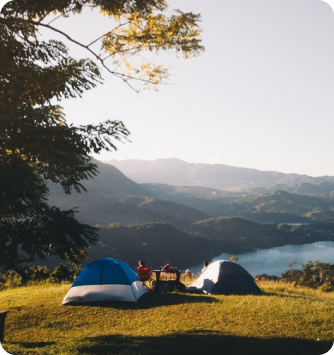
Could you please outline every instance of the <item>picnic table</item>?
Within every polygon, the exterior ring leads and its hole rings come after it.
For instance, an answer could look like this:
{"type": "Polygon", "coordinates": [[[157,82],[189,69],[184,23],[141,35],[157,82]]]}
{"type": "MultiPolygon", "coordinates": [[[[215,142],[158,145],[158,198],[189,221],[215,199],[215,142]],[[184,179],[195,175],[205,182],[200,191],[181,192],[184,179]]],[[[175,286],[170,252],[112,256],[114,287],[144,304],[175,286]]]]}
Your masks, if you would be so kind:
{"type": "Polygon", "coordinates": [[[175,289],[181,290],[185,288],[184,284],[180,282],[180,278],[182,271],[180,270],[151,270],[153,271],[151,272],[155,274],[155,285],[154,289],[157,291],[161,290],[165,290],[170,291],[175,289]],[[165,274],[168,275],[168,280],[162,280],[161,278],[161,274],[165,274]],[[170,278],[170,274],[174,274],[176,278],[170,279],[170,278]]]}

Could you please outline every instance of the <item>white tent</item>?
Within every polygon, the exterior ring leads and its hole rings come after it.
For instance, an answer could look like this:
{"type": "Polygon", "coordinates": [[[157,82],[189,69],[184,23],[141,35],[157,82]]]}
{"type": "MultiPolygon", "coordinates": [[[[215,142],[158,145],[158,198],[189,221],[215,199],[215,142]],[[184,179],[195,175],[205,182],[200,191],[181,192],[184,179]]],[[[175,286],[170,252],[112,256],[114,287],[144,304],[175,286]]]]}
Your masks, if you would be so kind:
{"type": "Polygon", "coordinates": [[[112,258],[102,258],[86,266],[77,277],[67,294],[64,298],[62,304],[95,302],[104,301],[125,301],[136,302],[144,294],[148,291],[141,283],[136,273],[125,263],[119,260],[112,258]]]}
{"type": "Polygon", "coordinates": [[[261,294],[262,292],[255,282],[253,277],[240,265],[234,262],[225,260],[220,260],[210,263],[205,271],[186,289],[189,291],[196,292],[200,292],[212,294],[261,294]]]}

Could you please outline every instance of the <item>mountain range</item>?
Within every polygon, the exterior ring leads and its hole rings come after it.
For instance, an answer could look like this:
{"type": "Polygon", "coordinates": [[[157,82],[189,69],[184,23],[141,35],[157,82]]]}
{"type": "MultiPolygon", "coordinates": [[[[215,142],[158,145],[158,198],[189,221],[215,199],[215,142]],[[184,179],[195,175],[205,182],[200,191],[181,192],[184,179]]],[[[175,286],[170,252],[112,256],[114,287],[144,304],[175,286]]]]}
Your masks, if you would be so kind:
{"type": "Polygon", "coordinates": [[[313,177],[305,175],[289,174],[272,171],[262,171],[254,169],[237,167],[221,164],[202,164],[188,163],[176,158],[168,158],[151,161],[145,160],[109,160],[104,162],[114,166],[124,173],[128,178],[138,183],[157,183],[180,186],[197,186],[206,187],[228,191],[237,191],[259,189],[263,189],[258,192],[264,192],[264,189],[278,190],[280,186],[296,186],[300,185],[300,189],[312,187],[320,184],[322,188],[327,189],[328,182],[333,190],[334,177],[329,176],[317,177],[313,177]]]}
{"type": "Polygon", "coordinates": [[[309,243],[320,240],[334,240],[334,178],[329,176],[315,178],[304,175],[263,172],[252,169],[237,168],[221,165],[190,164],[177,159],[164,159],[155,162],[137,161],[110,162],[106,163],[94,160],[100,172],[96,178],[82,182],[88,192],[78,193],[74,191],[67,196],[58,185],[50,184],[50,196],[49,203],[63,209],[78,208],[77,217],[81,222],[100,226],[100,241],[96,246],[90,247],[91,258],[87,262],[97,257],[108,256],[117,257],[135,264],[141,257],[149,258],[158,264],[158,260],[175,263],[181,267],[186,267],[186,260],[194,265],[201,263],[204,257],[210,258],[223,252],[234,254],[258,248],[266,248],[287,244],[309,243]]]}

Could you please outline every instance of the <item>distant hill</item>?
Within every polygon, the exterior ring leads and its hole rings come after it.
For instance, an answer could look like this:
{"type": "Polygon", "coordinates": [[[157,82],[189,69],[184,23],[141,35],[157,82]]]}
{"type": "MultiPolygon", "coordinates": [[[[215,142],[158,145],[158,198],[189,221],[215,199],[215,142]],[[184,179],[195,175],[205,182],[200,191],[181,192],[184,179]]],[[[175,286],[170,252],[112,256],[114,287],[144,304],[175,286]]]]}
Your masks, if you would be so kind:
{"type": "Polygon", "coordinates": [[[179,203],[186,204],[215,217],[221,217],[238,216],[261,223],[310,223],[316,221],[334,221],[334,200],[333,195],[329,194],[314,196],[303,194],[290,193],[286,191],[278,191],[260,194],[253,194],[244,191],[240,192],[223,191],[209,188],[195,187],[174,186],[159,184],[142,184],[145,188],[153,193],[160,198],[166,200],[170,200],[179,203]]]}
{"type": "Polygon", "coordinates": [[[281,223],[299,223],[316,221],[334,222],[334,200],[329,198],[313,196],[293,194],[283,191],[275,191],[277,192],[243,198],[229,203],[223,206],[220,210],[221,216],[228,216],[232,215],[241,217],[263,223],[268,223],[272,222],[281,223]]]}
{"type": "Polygon", "coordinates": [[[221,210],[225,208],[225,205],[233,201],[235,201],[252,195],[250,193],[242,192],[224,191],[216,189],[198,186],[176,186],[164,184],[148,184],[141,184],[144,188],[154,194],[158,199],[173,201],[173,202],[191,206],[208,214],[214,216],[221,216],[221,210]]]}
{"type": "Polygon", "coordinates": [[[78,219],[87,224],[107,226],[113,223],[119,223],[127,226],[137,224],[153,222],[168,222],[180,228],[185,228],[196,221],[210,217],[207,213],[198,210],[191,206],[160,199],[156,198],[154,194],[129,179],[115,167],[96,161],[94,161],[98,166],[100,174],[93,179],[83,182],[87,192],[78,193],[74,190],[70,195],[66,195],[58,185],[50,184],[50,190],[49,204],[57,206],[62,209],[70,209],[78,206],[78,219]]]}
{"type": "MultiPolygon", "coordinates": [[[[82,183],[88,192],[82,193],[82,195],[86,194],[90,195],[91,194],[102,196],[103,195],[114,198],[122,198],[130,196],[153,197],[151,193],[142,186],[136,183],[127,177],[117,168],[111,165],[103,163],[95,159],[91,161],[98,166],[99,174],[92,179],[82,181],[82,183]]],[[[58,194],[63,196],[63,189],[57,184],[50,184],[50,189],[53,197],[58,194]]],[[[76,195],[74,190],[72,196],[76,195]]]]}
{"type": "Polygon", "coordinates": [[[334,191],[334,182],[328,181],[317,181],[313,183],[306,182],[302,182],[295,185],[288,186],[286,185],[277,185],[275,186],[276,190],[284,190],[293,193],[298,194],[318,196],[326,196],[330,197],[331,195],[334,191]]]}
{"type": "Polygon", "coordinates": [[[132,180],[138,183],[156,183],[173,185],[196,186],[208,187],[217,189],[238,191],[262,187],[272,187],[276,185],[295,185],[303,183],[317,184],[321,182],[325,182],[334,183],[334,177],[327,176],[314,178],[306,175],[288,174],[271,171],[260,171],[255,169],[235,167],[222,164],[198,164],[190,163],[174,158],[160,159],[154,161],[140,160],[110,160],[105,162],[116,167],[132,180]]]}
{"type": "MultiPolygon", "coordinates": [[[[314,221],[334,221],[334,195],[332,190],[334,183],[326,182],[309,183],[305,182],[293,185],[273,185],[286,189],[284,190],[264,193],[260,193],[256,188],[241,191],[225,191],[213,188],[200,186],[176,186],[164,184],[138,184],[127,177],[114,166],[95,161],[99,168],[100,173],[96,178],[83,182],[88,192],[78,193],[74,191],[71,195],[66,195],[58,185],[51,184],[50,203],[58,206],[63,209],[68,209],[78,206],[79,210],[78,219],[86,223],[106,226],[112,223],[120,223],[126,226],[137,224],[153,222],[168,222],[180,228],[186,228],[192,223],[210,217],[221,217],[238,216],[262,223],[308,223],[314,221]],[[301,192],[299,194],[287,192],[286,190],[301,192]],[[313,196],[305,193],[312,192],[313,196]]],[[[267,188],[257,188],[267,192],[267,188]]]]}

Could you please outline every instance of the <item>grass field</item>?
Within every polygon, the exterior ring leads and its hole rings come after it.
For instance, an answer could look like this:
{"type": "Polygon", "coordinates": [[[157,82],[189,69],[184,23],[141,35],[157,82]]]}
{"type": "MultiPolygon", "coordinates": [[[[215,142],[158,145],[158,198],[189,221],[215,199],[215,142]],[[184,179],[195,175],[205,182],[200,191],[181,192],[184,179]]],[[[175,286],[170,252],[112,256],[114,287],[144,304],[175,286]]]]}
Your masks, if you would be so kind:
{"type": "Polygon", "coordinates": [[[2,346],[7,352],[17,355],[38,355],[67,354],[96,355],[119,354],[125,355],[182,354],[247,354],[318,355],[326,353],[332,347],[334,336],[334,293],[323,293],[314,290],[294,288],[288,285],[273,283],[263,283],[259,286],[265,291],[263,296],[228,296],[198,295],[183,293],[157,293],[151,292],[143,296],[138,303],[103,303],[80,306],[61,306],[62,300],[69,288],[70,284],[58,285],[38,285],[0,291],[0,308],[9,310],[6,321],[5,340],[2,346]]]}

